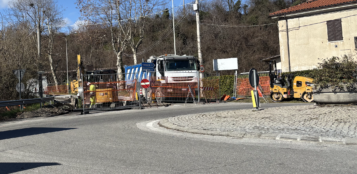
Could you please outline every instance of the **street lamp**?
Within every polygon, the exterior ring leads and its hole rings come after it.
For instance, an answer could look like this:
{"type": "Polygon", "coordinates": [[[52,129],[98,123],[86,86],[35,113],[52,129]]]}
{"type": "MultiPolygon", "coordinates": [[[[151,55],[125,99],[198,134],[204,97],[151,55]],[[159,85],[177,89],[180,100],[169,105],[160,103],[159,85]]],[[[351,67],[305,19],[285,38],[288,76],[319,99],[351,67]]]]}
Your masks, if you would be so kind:
{"type": "Polygon", "coordinates": [[[66,42],[66,62],[67,76],[67,84],[66,82],[67,86],[67,90],[70,95],[69,85],[69,81],[68,68],[68,52],[67,41],[67,37],[64,37],[66,42]]]}
{"type": "MultiPolygon", "coordinates": [[[[40,98],[43,98],[43,91],[42,80],[41,68],[41,64],[40,60],[41,50],[40,27],[40,17],[38,11],[36,12],[36,9],[34,3],[30,3],[29,6],[33,8],[34,8],[35,12],[34,22],[36,22],[37,26],[37,39],[38,55],[38,64],[39,80],[39,92],[40,98]],[[37,12],[37,20],[36,18],[36,14],[37,12]]],[[[42,104],[41,102],[41,106],[42,108],[42,104]]]]}
{"type": "MultiPolygon", "coordinates": [[[[34,18],[36,23],[37,23],[37,37],[38,53],[38,62],[39,60],[38,68],[39,72],[41,70],[40,59],[41,51],[41,47],[40,32],[40,21],[39,17],[38,15],[37,18],[38,19],[34,18]],[[39,21],[36,21],[37,19],[39,21]]],[[[34,3],[30,3],[29,6],[33,8],[34,8],[36,14],[36,9],[34,6],[34,3]]],[[[39,15],[38,13],[37,16],[38,14],[39,15]]]]}

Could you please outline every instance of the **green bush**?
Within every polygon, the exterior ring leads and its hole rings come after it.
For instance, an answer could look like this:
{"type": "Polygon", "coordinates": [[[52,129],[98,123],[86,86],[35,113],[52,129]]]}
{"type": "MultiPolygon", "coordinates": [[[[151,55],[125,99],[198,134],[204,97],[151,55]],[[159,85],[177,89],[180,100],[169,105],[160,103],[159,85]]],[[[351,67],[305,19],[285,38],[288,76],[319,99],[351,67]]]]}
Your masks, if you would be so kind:
{"type": "Polygon", "coordinates": [[[291,73],[287,72],[282,73],[282,75],[285,75],[286,76],[292,73],[293,75],[296,76],[300,76],[314,78],[314,76],[313,71],[315,70],[305,70],[303,71],[299,71],[291,72],[291,73]]]}
{"type": "Polygon", "coordinates": [[[232,96],[233,92],[234,79],[234,75],[224,75],[222,76],[214,76],[204,78],[207,80],[219,79],[219,94],[222,95],[224,94],[232,96]]]}
{"type": "Polygon", "coordinates": [[[224,94],[232,96],[233,92],[234,79],[234,75],[222,75],[224,76],[220,76],[220,83],[219,81],[220,87],[220,94],[222,95],[224,94]]]}
{"type": "Polygon", "coordinates": [[[351,57],[347,56],[345,56],[341,58],[337,57],[334,57],[326,59],[323,59],[322,63],[319,63],[318,69],[314,70],[313,69],[312,75],[314,79],[315,88],[316,87],[320,87],[324,88],[328,86],[342,87],[341,86],[341,84],[344,84],[351,85],[357,82],[356,75],[357,66],[357,62],[351,57]]]}

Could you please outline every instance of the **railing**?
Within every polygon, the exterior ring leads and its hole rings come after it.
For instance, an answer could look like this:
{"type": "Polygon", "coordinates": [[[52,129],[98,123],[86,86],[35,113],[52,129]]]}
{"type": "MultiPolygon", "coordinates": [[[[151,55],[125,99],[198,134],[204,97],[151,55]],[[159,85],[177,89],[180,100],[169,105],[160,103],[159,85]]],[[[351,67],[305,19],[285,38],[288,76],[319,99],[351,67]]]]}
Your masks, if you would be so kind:
{"type": "Polygon", "coordinates": [[[1,101],[0,102],[0,107],[13,106],[25,105],[30,104],[42,103],[50,101],[53,101],[54,99],[54,97],[48,97],[46,98],[41,98],[29,99],[17,100],[1,101]]]}

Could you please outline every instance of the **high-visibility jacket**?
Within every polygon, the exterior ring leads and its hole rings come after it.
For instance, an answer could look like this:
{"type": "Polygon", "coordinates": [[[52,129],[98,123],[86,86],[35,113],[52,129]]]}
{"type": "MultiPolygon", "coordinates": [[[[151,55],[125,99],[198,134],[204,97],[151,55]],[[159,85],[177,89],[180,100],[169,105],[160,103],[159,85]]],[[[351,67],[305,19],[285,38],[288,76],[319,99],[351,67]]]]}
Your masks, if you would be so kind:
{"type": "Polygon", "coordinates": [[[90,96],[91,94],[90,98],[91,106],[94,105],[96,100],[95,99],[96,96],[95,95],[96,88],[94,84],[91,84],[90,87],[90,96]]]}
{"type": "Polygon", "coordinates": [[[90,87],[90,92],[95,92],[96,88],[94,84],[91,84],[90,87]]]}

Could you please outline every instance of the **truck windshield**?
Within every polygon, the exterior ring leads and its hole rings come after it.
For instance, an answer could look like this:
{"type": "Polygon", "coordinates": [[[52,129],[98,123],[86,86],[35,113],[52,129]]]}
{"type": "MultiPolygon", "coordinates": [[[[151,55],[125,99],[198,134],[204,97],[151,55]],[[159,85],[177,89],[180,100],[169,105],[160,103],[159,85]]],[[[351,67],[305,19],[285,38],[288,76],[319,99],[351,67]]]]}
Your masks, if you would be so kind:
{"type": "Polygon", "coordinates": [[[194,60],[166,60],[166,71],[173,71],[190,70],[196,70],[196,61],[194,60]]]}

